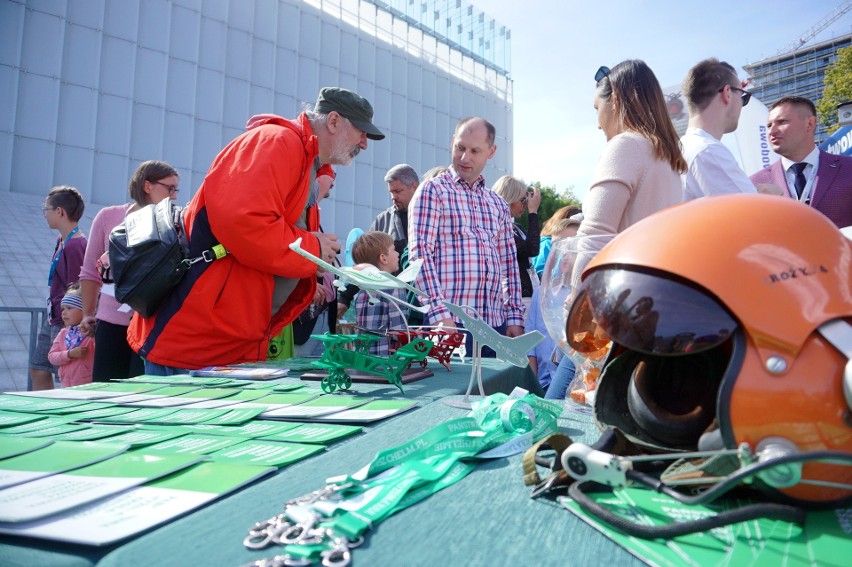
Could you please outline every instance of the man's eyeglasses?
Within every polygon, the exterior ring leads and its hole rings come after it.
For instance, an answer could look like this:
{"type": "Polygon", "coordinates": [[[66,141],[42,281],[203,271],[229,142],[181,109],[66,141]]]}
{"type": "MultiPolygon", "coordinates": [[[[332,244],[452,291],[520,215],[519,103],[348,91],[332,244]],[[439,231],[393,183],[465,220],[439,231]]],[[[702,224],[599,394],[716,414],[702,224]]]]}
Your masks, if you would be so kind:
{"type": "Polygon", "coordinates": [[[174,195],[178,193],[179,191],[178,187],[175,185],[165,184],[159,181],[155,181],[151,183],[159,185],[169,190],[170,195],[174,195]]]}
{"type": "Polygon", "coordinates": [[[42,209],[44,215],[46,212],[55,210],[59,207],[54,207],[46,205],[44,205],[43,204],[42,209]]]}
{"type": "MultiPolygon", "coordinates": [[[[742,107],[746,106],[751,99],[752,93],[741,88],[733,86],[730,86],[731,90],[741,92],[742,107]]],[[[722,92],[724,89],[724,85],[718,92],[722,92]]]]}
{"type": "Polygon", "coordinates": [[[601,66],[595,74],[594,79],[596,83],[600,82],[604,78],[608,76],[611,72],[610,68],[605,66],[601,66]]]}

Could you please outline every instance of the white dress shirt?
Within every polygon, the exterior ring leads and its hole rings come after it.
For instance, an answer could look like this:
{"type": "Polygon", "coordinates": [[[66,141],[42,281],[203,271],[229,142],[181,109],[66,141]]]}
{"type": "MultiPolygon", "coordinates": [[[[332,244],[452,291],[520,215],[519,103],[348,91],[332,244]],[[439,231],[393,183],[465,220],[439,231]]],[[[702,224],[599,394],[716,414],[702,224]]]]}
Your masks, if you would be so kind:
{"type": "Polygon", "coordinates": [[[757,194],[756,187],[742,170],[729,149],[717,139],[702,129],[689,127],[680,140],[683,147],[683,154],[688,167],[687,172],[682,176],[684,201],[706,196],[741,193],[757,194]]]}
{"type": "Polygon", "coordinates": [[[802,161],[795,162],[785,157],[781,156],[781,164],[784,171],[789,195],[793,198],[799,200],[804,203],[808,203],[810,200],[819,163],[819,150],[815,145],[813,149],[802,161]],[[795,175],[790,167],[796,163],[805,163],[807,164],[803,171],[806,180],[806,184],[802,192],[801,196],[798,196],[795,187],[795,175]]]}

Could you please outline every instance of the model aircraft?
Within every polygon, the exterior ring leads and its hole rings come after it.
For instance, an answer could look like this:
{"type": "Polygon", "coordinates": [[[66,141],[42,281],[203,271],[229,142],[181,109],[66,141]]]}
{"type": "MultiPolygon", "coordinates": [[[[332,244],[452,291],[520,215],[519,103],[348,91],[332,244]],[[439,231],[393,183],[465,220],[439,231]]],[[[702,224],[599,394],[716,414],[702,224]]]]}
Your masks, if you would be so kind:
{"type": "Polygon", "coordinates": [[[351,387],[351,378],[345,370],[348,368],[361,372],[385,377],[403,393],[402,375],[411,363],[423,361],[434,344],[430,341],[422,338],[417,338],[398,349],[388,357],[368,354],[370,345],[383,338],[373,334],[359,335],[339,335],[326,333],[310,336],[324,343],[324,352],[320,359],[310,363],[329,372],[321,381],[321,387],[324,392],[331,393],[338,389],[345,390],[351,387]]]}
{"type": "Polygon", "coordinates": [[[398,277],[380,270],[372,265],[360,270],[353,267],[336,267],[306,251],[301,246],[302,239],[300,238],[288,246],[295,252],[326,270],[338,276],[339,280],[335,283],[338,287],[342,285],[355,285],[371,294],[375,294],[396,303],[423,313],[428,313],[428,306],[415,306],[383,291],[387,289],[402,289],[413,292],[416,296],[427,297],[425,293],[407,283],[415,280],[423,261],[419,259],[412,262],[398,277]]]}
{"type": "MultiPolygon", "coordinates": [[[[433,346],[427,356],[435,359],[449,371],[451,358],[454,351],[464,344],[464,334],[457,329],[441,327],[421,327],[410,327],[406,329],[392,329],[385,332],[389,337],[393,337],[401,347],[416,338],[424,338],[432,342],[433,346]]],[[[425,367],[427,363],[425,359],[420,362],[421,367],[425,367]]]]}
{"type": "Polygon", "coordinates": [[[444,301],[444,306],[460,320],[465,328],[479,344],[491,347],[497,354],[498,358],[522,368],[529,364],[527,353],[545,337],[540,332],[535,330],[518,337],[507,337],[502,335],[478,317],[471,316],[461,307],[452,303],[444,301]]]}

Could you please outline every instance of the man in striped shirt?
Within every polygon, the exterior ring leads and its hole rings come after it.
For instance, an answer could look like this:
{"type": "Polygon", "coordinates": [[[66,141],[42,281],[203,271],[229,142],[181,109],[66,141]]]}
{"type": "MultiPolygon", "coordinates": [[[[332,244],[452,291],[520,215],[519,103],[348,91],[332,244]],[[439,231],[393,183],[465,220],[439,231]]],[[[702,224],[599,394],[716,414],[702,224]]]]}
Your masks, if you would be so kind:
{"type": "MultiPolygon", "coordinates": [[[[411,259],[421,258],[425,261],[415,284],[430,297],[427,321],[431,325],[461,326],[443,306],[441,300],[474,308],[484,321],[505,335],[512,337],[523,334],[523,309],[511,216],[507,203],[486,186],[482,171],[496,152],[494,127],[483,118],[471,117],[460,121],[454,133],[452,149],[452,166],[444,173],[421,185],[409,206],[409,252],[411,259]]],[[[466,344],[468,353],[472,352],[472,344],[466,344]]],[[[494,355],[487,348],[484,355],[494,355]]]]}

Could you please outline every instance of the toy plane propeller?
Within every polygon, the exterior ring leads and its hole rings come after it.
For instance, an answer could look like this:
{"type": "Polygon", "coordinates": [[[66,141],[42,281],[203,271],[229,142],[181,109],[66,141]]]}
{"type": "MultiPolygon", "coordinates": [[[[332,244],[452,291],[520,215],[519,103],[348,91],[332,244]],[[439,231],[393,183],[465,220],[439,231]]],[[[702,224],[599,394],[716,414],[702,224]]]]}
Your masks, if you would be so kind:
{"type": "Polygon", "coordinates": [[[460,306],[444,301],[444,306],[453,314],[460,319],[465,329],[482,345],[487,345],[495,351],[500,359],[522,368],[529,364],[527,353],[544,338],[543,334],[535,330],[518,337],[505,337],[489,325],[479,318],[471,316],[460,306]]]}
{"type": "Polygon", "coordinates": [[[301,246],[302,239],[300,238],[289,245],[290,249],[326,270],[336,275],[342,284],[335,283],[335,285],[355,285],[371,294],[374,294],[414,310],[424,313],[428,312],[428,306],[415,306],[382,291],[388,289],[403,289],[413,292],[416,296],[427,297],[425,293],[407,283],[415,279],[422,265],[422,260],[413,261],[398,277],[372,266],[359,270],[352,267],[336,267],[306,251],[301,246]]]}

